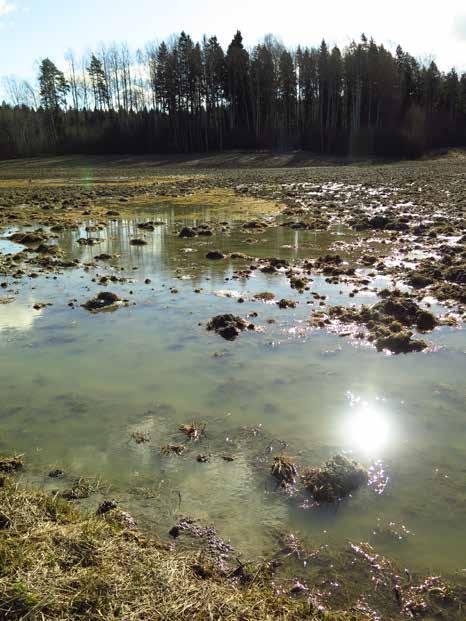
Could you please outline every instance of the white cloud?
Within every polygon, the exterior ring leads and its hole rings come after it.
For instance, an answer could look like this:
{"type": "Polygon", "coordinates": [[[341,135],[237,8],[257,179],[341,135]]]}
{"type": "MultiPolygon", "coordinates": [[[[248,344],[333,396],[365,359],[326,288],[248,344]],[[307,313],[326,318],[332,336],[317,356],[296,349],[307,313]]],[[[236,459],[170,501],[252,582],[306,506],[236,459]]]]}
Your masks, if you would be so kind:
{"type": "Polygon", "coordinates": [[[456,38],[460,40],[461,41],[466,41],[466,14],[459,16],[455,19],[455,23],[454,30],[456,38]]]}
{"type": "Polygon", "coordinates": [[[11,2],[7,0],[0,0],[0,17],[1,17],[16,10],[16,5],[11,2]]]}

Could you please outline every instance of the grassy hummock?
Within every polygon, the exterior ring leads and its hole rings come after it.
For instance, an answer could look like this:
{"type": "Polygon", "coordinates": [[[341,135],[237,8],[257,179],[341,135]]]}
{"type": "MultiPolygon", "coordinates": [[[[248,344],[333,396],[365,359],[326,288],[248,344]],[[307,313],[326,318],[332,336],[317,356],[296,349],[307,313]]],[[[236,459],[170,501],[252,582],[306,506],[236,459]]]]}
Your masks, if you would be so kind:
{"type": "Polygon", "coordinates": [[[310,619],[345,619],[345,615],[322,617],[309,602],[278,595],[272,585],[267,565],[258,566],[250,579],[224,571],[199,551],[175,551],[168,545],[153,537],[147,537],[137,531],[126,529],[112,518],[112,510],[102,516],[84,514],[64,499],[22,487],[5,478],[0,494],[0,618],[12,620],[27,619],[87,619],[223,619],[227,620],[310,619]]]}

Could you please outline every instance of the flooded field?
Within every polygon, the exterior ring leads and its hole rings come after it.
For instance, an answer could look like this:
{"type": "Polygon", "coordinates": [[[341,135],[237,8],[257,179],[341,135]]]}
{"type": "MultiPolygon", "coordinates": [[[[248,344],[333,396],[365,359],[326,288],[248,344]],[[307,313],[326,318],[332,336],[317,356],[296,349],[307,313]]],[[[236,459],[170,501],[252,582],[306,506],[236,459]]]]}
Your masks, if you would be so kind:
{"type": "Polygon", "coordinates": [[[93,493],[78,502],[93,511],[104,498],[116,499],[145,528],[165,536],[181,515],[214,525],[244,558],[267,556],[285,533],[298,533],[314,548],[365,541],[409,571],[449,574],[465,572],[466,472],[464,282],[464,168],[439,168],[434,179],[429,168],[407,168],[387,168],[385,184],[379,184],[384,172],[365,169],[340,172],[284,171],[236,179],[231,172],[223,190],[214,173],[194,176],[195,182],[167,181],[123,199],[113,185],[112,196],[85,195],[76,180],[70,181],[74,196],[41,195],[42,187],[15,189],[13,180],[2,189],[0,324],[0,452],[24,454],[27,466],[21,477],[49,490],[68,491],[81,476],[94,481],[93,493]],[[368,483],[337,503],[321,503],[279,485],[269,470],[276,456],[289,456],[300,472],[342,453],[368,470],[368,483]],[[413,304],[413,321],[390,315],[391,332],[377,331],[389,311],[355,320],[340,309],[374,307],[388,299],[392,304],[413,304]],[[211,317],[230,313],[251,325],[228,340],[206,327],[211,317]],[[104,291],[119,297],[105,312],[91,312],[82,305],[104,291]],[[178,427],[195,423],[200,438],[190,438],[178,427]],[[428,277],[432,280],[413,286],[413,278],[428,277]],[[48,476],[53,469],[63,470],[59,478],[48,476]],[[445,270],[432,277],[435,264],[445,270]],[[161,451],[169,445],[185,449],[161,451]]]}

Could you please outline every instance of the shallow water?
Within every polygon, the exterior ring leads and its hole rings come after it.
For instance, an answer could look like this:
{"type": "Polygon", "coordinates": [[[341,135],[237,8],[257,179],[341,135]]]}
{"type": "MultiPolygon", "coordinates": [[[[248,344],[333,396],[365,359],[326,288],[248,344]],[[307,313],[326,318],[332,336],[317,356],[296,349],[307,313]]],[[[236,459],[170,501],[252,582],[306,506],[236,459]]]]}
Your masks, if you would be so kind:
{"type": "MultiPolygon", "coordinates": [[[[233,280],[233,270],[244,265],[241,261],[209,261],[204,258],[208,249],[242,252],[258,257],[277,256],[288,259],[320,256],[335,242],[356,240],[353,234],[337,228],[325,233],[294,231],[281,227],[246,232],[233,222],[230,233],[182,240],[174,234],[182,225],[222,221],[228,215],[224,210],[155,206],[128,220],[110,221],[102,231],[88,233],[105,241],[90,248],[76,243],[86,230],[64,232],[57,240],[66,255],[86,263],[102,252],[121,255],[108,264],[25,280],[13,286],[15,302],[0,305],[0,450],[26,453],[28,468],[23,477],[50,488],[68,488],[73,477],[98,476],[103,483],[102,495],[117,498],[145,527],[167,532],[180,513],[215,523],[220,534],[249,558],[269,552],[279,531],[300,531],[316,544],[366,540],[411,570],[450,572],[464,568],[466,546],[464,541],[466,429],[464,420],[466,335],[464,329],[440,328],[427,338],[437,346],[432,352],[389,357],[365,346],[356,346],[335,335],[306,329],[305,321],[318,302],[291,289],[285,276],[256,273],[247,280],[233,280]],[[304,508],[276,488],[267,471],[274,455],[284,452],[303,464],[316,464],[343,450],[373,469],[375,482],[335,508],[304,508]],[[243,315],[257,311],[254,321],[263,331],[245,332],[232,344],[205,330],[205,322],[223,311],[243,315]],[[194,419],[206,424],[206,436],[180,457],[162,456],[160,445],[185,441],[177,427],[194,419]],[[78,305],[101,290],[110,290],[130,300],[130,305],[112,313],[90,314],[78,305]],[[252,300],[253,294],[264,291],[299,301],[296,309],[280,310],[276,305],[252,300]],[[143,236],[135,224],[149,218],[166,222],[152,233],[145,233],[146,247],[130,246],[129,239],[143,236]],[[102,287],[91,280],[112,274],[131,280],[102,287]],[[47,473],[53,465],[64,469],[68,477],[62,481],[49,479],[47,473]],[[150,433],[150,443],[138,445],[130,438],[134,430],[150,433]],[[373,534],[392,522],[400,537],[373,534]],[[210,463],[196,463],[197,453],[212,453],[210,463]],[[31,307],[38,301],[53,304],[37,312],[31,307]],[[234,455],[234,462],[223,461],[222,454],[234,455]]],[[[314,277],[310,290],[329,296],[331,303],[374,303],[373,293],[347,298],[352,287],[328,284],[323,277],[314,277]]],[[[83,503],[95,510],[100,494],[83,503]]],[[[3,242],[1,253],[19,249],[3,242]]]]}

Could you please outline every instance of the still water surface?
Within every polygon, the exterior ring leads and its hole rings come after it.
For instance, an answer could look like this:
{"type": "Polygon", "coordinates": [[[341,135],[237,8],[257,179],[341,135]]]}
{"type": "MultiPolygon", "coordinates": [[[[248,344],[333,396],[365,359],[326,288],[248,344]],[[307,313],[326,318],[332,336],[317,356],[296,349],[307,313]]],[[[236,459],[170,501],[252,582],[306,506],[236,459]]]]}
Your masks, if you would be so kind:
{"type": "MultiPolygon", "coordinates": [[[[98,476],[109,489],[101,494],[119,499],[144,527],[166,532],[181,513],[212,523],[248,558],[269,552],[278,532],[301,532],[315,545],[367,540],[409,569],[450,573],[465,567],[464,525],[466,516],[465,330],[441,328],[428,338],[439,346],[436,352],[389,357],[325,332],[309,331],[304,323],[317,304],[307,291],[302,295],[291,289],[285,276],[256,273],[246,281],[231,278],[241,262],[205,260],[207,249],[246,253],[257,257],[310,258],[326,253],[335,241],[351,241],[351,234],[338,229],[325,233],[295,232],[278,226],[261,233],[245,231],[233,223],[229,234],[216,233],[212,238],[180,239],[174,234],[182,225],[222,221],[226,214],[220,210],[163,206],[141,212],[134,219],[113,221],[97,233],[105,242],[92,247],[81,247],[75,242],[86,230],[66,232],[57,240],[66,255],[86,263],[102,252],[120,255],[109,265],[69,271],[55,278],[50,274],[15,285],[15,302],[0,306],[0,450],[25,453],[29,467],[23,476],[50,489],[68,487],[75,476],[98,476]],[[362,490],[336,508],[305,509],[276,489],[267,472],[273,456],[283,451],[301,464],[314,465],[343,450],[369,467],[377,484],[362,490]],[[233,344],[205,331],[205,321],[224,311],[242,315],[257,311],[254,321],[263,331],[242,334],[233,344]],[[160,445],[185,441],[177,426],[194,420],[207,424],[205,439],[178,458],[161,455],[160,445]],[[114,312],[91,315],[78,305],[100,290],[111,290],[135,303],[114,312]],[[251,300],[254,293],[265,291],[300,301],[296,309],[280,310],[276,305],[251,300]],[[147,246],[131,247],[129,239],[142,236],[135,224],[149,218],[166,222],[145,236],[147,246]],[[132,280],[100,286],[91,279],[112,274],[132,280]],[[51,466],[63,467],[69,478],[61,482],[47,478],[51,466]],[[134,430],[149,433],[150,443],[138,445],[130,438],[134,430]],[[373,534],[393,522],[400,537],[373,534]],[[211,453],[210,463],[196,463],[197,453],[211,453]],[[37,301],[53,304],[37,312],[32,307],[37,301]],[[222,454],[234,455],[234,462],[223,461],[222,454]]],[[[329,284],[315,276],[310,290],[329,296],[330,303],[372,303],[377,299],[371,294],[348,299],[349,286],[329,284]]],[[[84,504],[94,509],[100,497],[93,496],[84,504]]],[[[2,252],[17,250],[3,241],[2,252]]]]}

